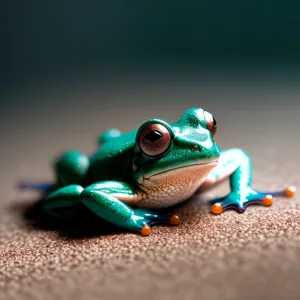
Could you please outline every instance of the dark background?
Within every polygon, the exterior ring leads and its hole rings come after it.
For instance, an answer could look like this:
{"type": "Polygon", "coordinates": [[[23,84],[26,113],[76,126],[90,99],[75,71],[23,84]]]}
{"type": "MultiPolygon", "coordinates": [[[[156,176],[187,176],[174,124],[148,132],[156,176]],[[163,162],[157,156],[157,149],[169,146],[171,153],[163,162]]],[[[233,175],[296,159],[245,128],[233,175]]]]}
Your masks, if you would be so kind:
{"type": "Polygon", "coordinates": [[[286,66],[293,67],[299,63],[300,43],[300,34],[299,5],[297,1],[232,1],[210,0],[185,2],[179,1],[79,1],[36,1],[1,1],[1,18],[3,33],[1,37],[1,70],[3,82],[13,83],[52,77],[64,77],[76,74],[106,74],[108,70],[118,72],[134,68],[143,71],[146,67],[160,69],[183,66],[199,70],[203,68],[230,68],[234,67],[271,68],[286,66]]]}

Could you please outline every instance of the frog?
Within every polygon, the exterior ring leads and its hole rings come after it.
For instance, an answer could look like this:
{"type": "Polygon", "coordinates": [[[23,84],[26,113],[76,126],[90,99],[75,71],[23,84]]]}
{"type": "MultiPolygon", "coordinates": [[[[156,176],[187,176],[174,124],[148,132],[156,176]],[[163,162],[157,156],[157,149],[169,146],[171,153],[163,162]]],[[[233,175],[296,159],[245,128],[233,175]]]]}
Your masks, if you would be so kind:
{"type": "Polygon", "coordinates": [[[54,162],[55,183],[50,185],[44,184],[27,185],[23,183],[23,187],[30,187],[44,192],[45,196],[42,200],[41,204],[45,213],[55,218],[66,219],[70,216],[75,208],[85,207],[95,215],[119,227],[134,232],[138,232],[143,236],[147,236],[152,233],[153,225],[166,225],[175,226],[180,224],[181,220],[178,215],[157,213],[161,209],[169,209],[189,199],[194,195],[205,192],[228,179],[230,184],[230,192],[224,196],[209,200],[212,214],[219,215],[228,209],[232,209],[240,213],[244,212],[249,205],[256,204],[262,205],[267,207],[272,205],[274,196],[293,197],[296,192],[295,186],[289,186],[280,190],[264,192],[252,188],[252,163],[249,154],[244,150],[237,148],[222,150],[215,140],[217,129],[217,122],[211,113],[201,108],[192,108],[185,111],[179,120],[173,123],[168,123],[161,119],[153,118],[145,121],[135,130],[123,133],[116,129],[112,129],[99,136],[98,140],[99,146],[94,154],[88,155],[72,150],[64,153],[54,162]]]}

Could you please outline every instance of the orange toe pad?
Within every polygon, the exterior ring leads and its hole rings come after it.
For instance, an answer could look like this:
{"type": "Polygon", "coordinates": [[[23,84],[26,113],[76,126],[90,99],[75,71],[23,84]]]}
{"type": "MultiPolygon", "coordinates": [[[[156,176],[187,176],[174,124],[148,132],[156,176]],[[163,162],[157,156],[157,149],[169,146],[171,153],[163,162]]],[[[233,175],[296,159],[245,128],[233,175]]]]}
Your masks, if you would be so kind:
{"type": "Polygon", "coordinates": [[[173,225],[179,225],[181,221],[179,217],[180,216],[174,215],[170,217],[170,224],[173,225]]]}
{"type": "Polygon", "coordinates": [[[273,203],[273,197],[270,195],[266,195],[263,199],[263,205],[266,206],[271,206],[273,203]]]}
{"type": "Polygon", "coordinates": [[[144,225],[141,230],[142,235],[147,236],[152,233],[152,230],[150,226],[146,225],[144,225]]]}
{"type": "Polygon", "coordinates": [[[215,203],[212,207],[212,212],[215,214],[221,214],[223,212],[223,208],[221,204],[219,203],[215,203]]]}
{"type": "Polygon", "coordinates": [[[292,187],[288,187],[285,191],[285,195],[288,197],[292,197],[295,196],[296,192],[296,188],[294,186],[290,186],[292,187]]]}

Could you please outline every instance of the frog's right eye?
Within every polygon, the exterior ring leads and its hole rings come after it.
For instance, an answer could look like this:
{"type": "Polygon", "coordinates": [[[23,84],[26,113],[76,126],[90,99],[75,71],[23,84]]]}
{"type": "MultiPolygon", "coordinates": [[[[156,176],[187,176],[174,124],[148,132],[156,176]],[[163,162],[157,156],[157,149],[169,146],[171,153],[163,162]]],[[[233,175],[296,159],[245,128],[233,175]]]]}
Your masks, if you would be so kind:
{"type": "Polygon", "coordinates": [[[207,129],[210,131],[213,136],[216,134],[217,128],[217,123],[214,117],[209,112],[205,111],[204,110],[204,114],[205,116],[207,129]]]}
{"type": "Polygon", "coordinates": [[[143,128],[141,129],[138,140],[140,148],[146,155],[151,156],[156,156],[160,155],[166,151],[170,147],[172,138],[171,135],[170,131],[163,125],[158,123],[150,123],[143,128]]]}

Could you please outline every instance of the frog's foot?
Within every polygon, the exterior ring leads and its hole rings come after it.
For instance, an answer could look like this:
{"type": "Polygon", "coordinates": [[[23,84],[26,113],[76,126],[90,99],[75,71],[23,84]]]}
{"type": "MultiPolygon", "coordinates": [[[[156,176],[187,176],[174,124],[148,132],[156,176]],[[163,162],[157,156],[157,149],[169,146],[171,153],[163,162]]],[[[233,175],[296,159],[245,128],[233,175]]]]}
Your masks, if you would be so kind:
{"type": "Polygon", "coordinates": [[[152,231],[151,226],[158,225],[179,225],[180,223],[180,218],[176,215],[160,215],[147,210],[137,209],[135,209],[134,212],[136,223],[140,228],[140,230],[141,234],[145,236],[149,235],[152,231]]]}
{"type": "Polygon", "coordinates": [[[247,206],[254,204],[258,204],[266,206],[271,206],[273,203],[273,197],[276,196],[293,197],[296,192],[296,187],[291,186],[283,190],[274,192],[260,192],[256,191],[249,187],[241,191],[234,191],[230,192],[227,196],[211,200],[209,204],[212,204],[212,212],[215,214],[220,214],[228,209],[234,209],[240,213],[244,212],[247,206]]]}

